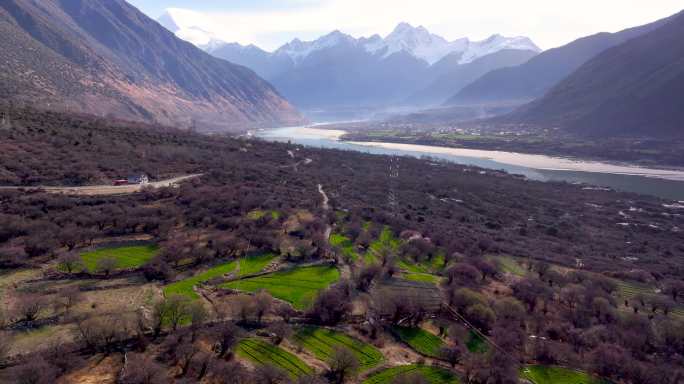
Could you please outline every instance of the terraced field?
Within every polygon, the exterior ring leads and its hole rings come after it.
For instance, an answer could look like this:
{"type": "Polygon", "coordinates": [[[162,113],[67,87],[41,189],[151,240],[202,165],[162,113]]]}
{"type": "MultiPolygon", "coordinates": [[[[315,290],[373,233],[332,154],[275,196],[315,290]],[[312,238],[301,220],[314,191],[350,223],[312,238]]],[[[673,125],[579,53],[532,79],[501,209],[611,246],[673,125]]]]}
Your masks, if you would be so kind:
{"type": "Polygon", "coordinates": [[[296,356],[280,348],[262,340],[254,338],[249,338],[241,341],[236,348],[237,355],[241,357],[249,360],[259,365],[270,365],[279,368],[288,373],[291,378],[295,379],[299,377],[310,374],[314,371],[296,356]]]}
{"type": "Polygon", "coordinates": [[[418,300],[424,304],[428,310],[433,310],[435,311],[440,309],[442,302],[441,294],[437,286],[433,283],[421,281],[413,281],[395,278],[390,280],[378,283],[373,289],[392,291],[397,292],[401,292],[404,297],[418,300]]]}
{"type": "Polygon", "coordinates": [[[194,290],[195,286],[210,280],[227,274],[233,272],[237,266],[236,260],[231,262],[214,267],[204,272],[190,278],[179,281],[166,286],[163,289],[164,295],[167,296],[175,294],[187,296],[192,299],[199,299],[199,295],[194,290]]]}
{"type": "Polygon", "coordinates": [[[524,368],[520,376],[530,381],[534,384],[609,384],[609,382],[601,379],[595,378],[583,372],[560,367],[555,367],[539,365],[532,365],[524,368]]]}
{"type": "Polygon", "coordinates": [[[364,381],[363,384],[390,384],[397,377],[404,374],[419,374],[425,378],[429,384],[456,384],[460,382],[454,374],[447,370],[442,368],[424,365],[406,365],[404,366],[398,366],[381,371],[371,376],[364,381]]]}
{"type": "Polygon", "coordinates": [[[302,310],[311,305],[319,292],[339,280],[340,275],[338,270],[334,267],[330,266],[313,266],[278,272],[266,275],[231,282],[221,285],[221,287],[249,292],[256,292],[263,289],[267,291],[274,297],[289,302],[296,308],[302,310]]]}
{"type": "Polygon", "coordinates": [[[116,269],[129,269],[138,268],[144,265],[152,259],[159,251],[158,246],[153,244],[144,245],[117,247],[113,247],[103,248],[81,254],[85,269],[90,272],[96,272],[99,261],[106,257],[111,257],[117,260],[116,269]]]}
{"type": "Polygon", "coordinates": [[[323,328],[306,326],[298,330],[293,337],[293,342],[315,355],[318,359],[326,362],[330,359],[336,346],[345,347],[352,351],[357,358],[360,364],[360,370],[364,371],[380,364],[383,360],[383,356],[381,352],[373,346],[351,337],[343,333],[323,328]]]}
{"type": "Polygon", "coordinates": [[[430,333],[420,328],[400,327],[396,326],[392,328],[393,333],[403,342],[408,345],[417,352],[425,356],[439,358],[441,348],[445,346],[445,344],[443,340],[437,336],[430,333]]]}
{"type": "Polygon", "coordinates": [[[261,272],[268,265],[275,259],[276,255],[269,253],[265,253],[267,254],[253,256],[242,258],[238,260],[239,268],[238,276],[245,276],[250,275],[261,272]]]}

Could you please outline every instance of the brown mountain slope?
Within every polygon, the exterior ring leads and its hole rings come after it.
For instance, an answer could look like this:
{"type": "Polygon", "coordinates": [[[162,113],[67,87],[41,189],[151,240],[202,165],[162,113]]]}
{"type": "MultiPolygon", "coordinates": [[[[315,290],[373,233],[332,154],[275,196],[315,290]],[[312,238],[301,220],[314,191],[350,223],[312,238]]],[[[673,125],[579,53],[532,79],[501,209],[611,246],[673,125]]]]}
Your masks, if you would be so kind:
{"type": "Polygon", "coordinates": [[[684,11],[669,19],[666,24],[655,30],[607,50],[588,62],[552,89],[542,98],[503,118],[511,122],[547,126],[559,126],[569,132],[601,137],[626,136],[669,138],[684,138],[684,43],[684,11]]]}
{"type": "Polygon", "coordinates": [[[213,57],[181,40],[123,0],[5,0],[0,3],[0,79],[0,97],[18,102],[49,109],[76,111],[195,128],[210,131],[238,130],[249,127],[299,123],[303,120],[296,110],[269,84],[249,69],[213,57]]]}

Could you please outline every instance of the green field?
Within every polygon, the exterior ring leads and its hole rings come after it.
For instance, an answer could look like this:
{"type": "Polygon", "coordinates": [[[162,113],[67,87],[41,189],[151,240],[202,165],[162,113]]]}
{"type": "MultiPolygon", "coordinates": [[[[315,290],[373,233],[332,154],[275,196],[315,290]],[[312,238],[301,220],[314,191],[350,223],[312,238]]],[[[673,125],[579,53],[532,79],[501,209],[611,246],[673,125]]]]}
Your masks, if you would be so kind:
{"type": "Polygon", "coordinates": [[[238,260],[239,268],[238,276],[243,276],[255,274],[260,272],[274,260],[276,256],[270,252],[265,254],[259,255],[242,258],[238,260]]]}
{"type": "Polygon", "coordinates": [[[373,346],[351,337],[343,333],[323,328],[306,326],[297,331],[293,337],[293,341],[298,345],[312,353],[320,360],[327,362],[333,353],[334,347],[338,346],[345,347],[352,351],[358,359],[362,371],[376,366],[383,361],[383,356],[380,351],[373,346]]]}
{"type": "Polygon", "coordinates": [[[420,374],[431,384],[457,384],[459,381],[456,376],[446,369],[424,365],[406,365],[391,368],[381,371],[371,376],[364,381],[363,384],[390,384],[398,375],[416,373],[420,374]]]}
{"type": "Polygon", "coordinates": [[[277,272],[267,275],[230,282],[222,285],[221,287],[249,292],[256,292],[263,289],[267,291],[274,297],[289,302],[297,309],[304,309],[311,305],[319,292],[338,280],[340,276],[339,272],[335,267],[327,266],[315,266],[309,267],[299,268],[287,271],[277,272]]]}
{"type": "Polygon", "coordinates": [[[440,282],[441,278],[438,276],[426,273],[420,273],[408,272],[406,273],[402,273],[402,278],[410,281],[423,282],[437,284],[440,282]]]}
{"type": "Polygon", "coordinates": [[[414,350],[422,355],[436,358],[440,357],[441,348],[445,346],[444,341],[439,337],[420,328],[413,328],[396,326],[391,329],[399,338],[403,342],[410,346],[414,350]]]}
{"type": "Polygon", "coordinates": [[[359,256],[356,250],[354,245],[349,238],[341,234],[334,233],[330,235],[329,241],[330,245],[334,247],[339,247],[343,255],[352,259],[350,260],[356,261],[359,256]]]}
{"type": "Polygon", "coordinates": [[[524,267],[518,260],[513,257],[507,256],[501,256],[493,258],[498,261],[502,271],[509,273],[515,276],[523,277],[527,275],[528,271],[524,267]]]}
{"type": "Polygon", "coordinates": [[[256,210],[252,210],[254,211],[250,211],[247,215],[247,219],[248,218],[252,220],[258,220],[262,218],[267,215],[270,215],[273,220],[275,220],[279,219],[281,215],[280,212],[272,210],[273,211],[256,210]]]}
{"type": "Polygon", "coordinates": [[[607,381],[595,378],[583,372],[565,368],[539,365],[531,365],[524,368],[521,373],[521,376],[535,384],[610,384],[607,381]]]}
{"type": "Polygon", "coordinates": [[[270,365],[281,369],[288,373],[291,378],[295,379],[301,376],[307,375],[313,373],[312,369],[296,356],[276,346],[261,340],[252,338],[241,340],[236,349],[237,355],[260,365],[270,365]]]}
{"type": "Polygon", "coordinates": [[[149,244],[150,245],[129,246],[121,247],[103,248],[81,254],[84,266],[90,272],[96,272],[98,261],[106,257],[112,257],[117,260],[116,269],[132,269],[141,267],[148,262],[158,253],[159,249],[157,245],[149,244]]]}
{"type": "Polygon", "coordinates": [[[166,286],[163,289],[164,295],[167,296],[175,294],[182,295],[195,299],[199,299],[199,295],[193,289],[196,285],[227,274],[235,270],[237,266],[237,262],[233,261],[228,263],[217,266],[190,278],[179,281],[166,286]]]}

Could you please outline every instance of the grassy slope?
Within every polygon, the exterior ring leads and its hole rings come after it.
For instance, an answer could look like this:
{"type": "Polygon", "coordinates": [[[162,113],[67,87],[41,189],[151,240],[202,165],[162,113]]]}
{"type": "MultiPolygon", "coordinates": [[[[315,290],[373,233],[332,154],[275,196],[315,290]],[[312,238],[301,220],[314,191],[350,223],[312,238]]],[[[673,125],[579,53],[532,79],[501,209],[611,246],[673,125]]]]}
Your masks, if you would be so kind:
{"type": "Polygon", "coordinates": [[[295,308],[300,309],[304,309],[312,304],[318,292],[326,288],[330,285],[338,280],[340,275],[336,268],[328,266],[314,266],[279,272],[257,277],[227,283],[221,286],[227,288],[251,292],[255,292],[264,289],[277,298],[292,303],[295,308]]]}
{"type": "Polygon", "coordinates": [[[535,384],[608,384],[608,382],[606,381],[594,378],[583,372],[560,367],[556,367],[537,365],[532,365],[524,368],[521,374],[522,377],[531,381],[535,384]]]}
{"type": "Polygon", "coordinates": [[[141,245],[139,246],[131,246],[111,248],[103,248],[81,254],[81,257],[87,270],[92,272],[96,271],[98,261],[103,258],[110,256],[117,259],[117,268],[122,269],[129,269],[141,267],[153,258],[157,254],[159,249],[156,245],[141,245]]]}
{"type": "Polygon", "coordinates": [[[313,373],[312,369],[296,356],[276,346],[261,340],[253,338],[241,340],[236,349],[236,353],[240,356],[261,365],[269,365],[274,366],[283,370],[289,374],[291,378],[295,378],[313,373]]]}
{"type": "Polygon", "coordinates": [[[214,278],[222,276],[231,272],[237,267],[237,262],[234,261],[214,267],[204,272],[190,278],[182,280],[172,284],[165,286],[163,290],[165,295],[168,296],[174,294],[184,295],[193,299],[198,299],[200,296],[195,293],[193,287],[201,283],[208,281],[214,278]]]}
{"type": "Polygon", "coordinates": [[[391,328],[395,334],[399,337],[401,341],[407,344],[417,352],[423,355],[431,357],[439,357],[441,348],[445,345],[442,339],[420,328],[396,327],[391,328]]]}
{"type": "Polygon", "coordinates": [[[371,345],[346,335],[342,333],[323,328],[311,327],[303,327],[295,333],[293,340],[298,345],[312,353],[319,359],[328,362],[336,346],[340,346],[348,348],[355,354],[359,361],[361,370],[366,370],[377,365],[384,360],[381,352],[371,345]]]}
{"type": "Polygon", "coordinates": [[[271,263],[276,256],[271,253],[243,258],[238,260],[239,265],[239,269],[238,276],[244,276],[254,274],[260,272],[267,266],[271,263]]]}
{"type": "Polygon", "coordinates": [[[379,372],[371,376],[362,383],[365,384],[389,384],[398,376],[404,374],[417,373],[422,375],[426,379],[429,384],[452,384],[459,383],[459,380],[450,372],[441,368],[423,365],[407,365],[390,368],[379,372]]]}

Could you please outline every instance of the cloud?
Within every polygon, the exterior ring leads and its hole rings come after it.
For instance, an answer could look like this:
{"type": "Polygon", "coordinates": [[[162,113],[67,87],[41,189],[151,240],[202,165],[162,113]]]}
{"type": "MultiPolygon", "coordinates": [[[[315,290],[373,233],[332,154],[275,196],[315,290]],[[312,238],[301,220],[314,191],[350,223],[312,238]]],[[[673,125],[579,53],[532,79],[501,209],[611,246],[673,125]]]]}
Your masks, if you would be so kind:
{"type": "Polygon", "coordinates": [[[377,33],[383,35],[388,34],[399,21],[406,21],[415,25],[423,25],[433,32],[450,39],[468,36],[473,39],[483,39],[495,33],[511,36],[523,35],[531,37],[540,47],[547,48],[562,45],[579,37],[603,31],[612,32],[649,22],[673,14],[681,9],[681,0],[662,0],[647,2],[640,0],[575,0],[571,2],[554,2],[538,0],[468,0],[422,0],[418,1],[394,0],[288,0],[270,8],[267,1],[258,1],[252,8],[245,6],[233,11],[226,8],[214,11],[194,12],[194,16],[188,16],[196,25],[209,30],[222,40],[239,42],[245,44],[253,43],[263,48],[272,50],[294,37],[311,39],[336,29],[359,37],[377,33]]]}

